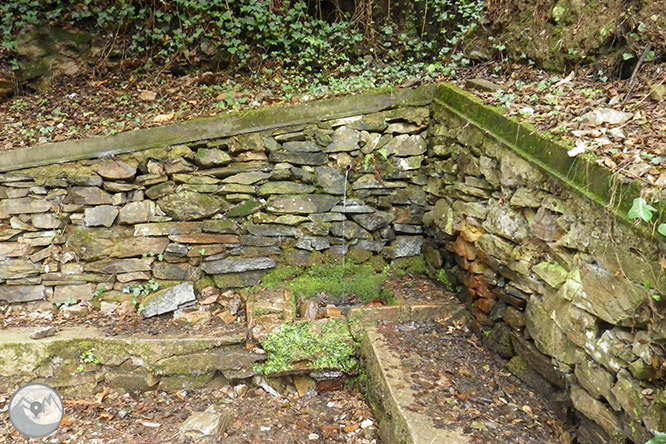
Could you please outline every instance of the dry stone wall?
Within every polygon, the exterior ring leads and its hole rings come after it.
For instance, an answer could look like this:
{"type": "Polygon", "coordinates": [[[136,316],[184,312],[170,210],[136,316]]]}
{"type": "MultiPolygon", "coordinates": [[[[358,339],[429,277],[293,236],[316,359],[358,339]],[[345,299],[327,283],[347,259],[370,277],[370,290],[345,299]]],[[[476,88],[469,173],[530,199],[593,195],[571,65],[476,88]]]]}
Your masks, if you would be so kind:
{"type": "Polygon", "coordinates": [[[578,443],[644,443],[652,437],[651,432],[666,427],[663,381],[665,375],[664,322],[658,304],[661,275],[656,259],[660,253],[653,243],[637,235],[630,225],[516,153],[510,145],[500,141],[489,131],[475,126],[444,103],[434,103],[427,164],[422,168],[429,179],[425,188],[431,208],[423,218],[428,239],[424,253],[431,267],[451,269],[463,285],[463,292],[477,319],[489,330],[486,343],[508,360],[508,369],[539,391],[561,401],[564,408],[573,408],[580,422],[578,443]]]}
{"type": "MultiPolygon", "coordinates": [[[[579,443],[645,443],[655,430],[666,430],[666,346],[666,321],[660,312],[666,302],[658,243],[618,217],[630,184],[614,190],[609,180],[594,173],[591,165],[571,161],[555,146],[450,87],[441,86],[431,106],[384,106],[371,110],[362,97],[358,99],[358,115],[308,114],[307,107],[291,109],[299,124],[269,122],[261,131],[244,132],[239,120],[220,124],[237,131],[214,137],[216,121],[180,127],[187,143],[133,151],[106,158],[52,164],[38,151],[27,156],[44,166],[12,171],[0,163],[0,231],[0,302],[35,308],[74,300],[89,300],[102,291],[106,300],[127,300],[125,289],[157,282],[162,289],[144,300],[146,317],[168,312],[192,303],[200,289],[212,284],[225,288],[252,286],[278,264],[308,265],[341,260],[372,264],[379,269],[394,260],[422,254],[435,276],[445,271],[456,277],[474,316],[489,333],[484,341],[508,360],[508,369],[537,390],[554,398],[579,419],[579,443]]],[[[67,159],[77,159],[95,150],[88,141],[83,155],[68,147],[67,159]]],[[[166,130],[171,141],[178,137],[174,128],[166,130]]],[[[104,139],[103,147],[121,152],[104,139]]],[[[315,108],[325,114],[327,104],[315,108]]]]}
{"type": "Polygon", "coordinates": [[[121,300],[129,297],[122,291],[155,281],[163,290],[143,301],[146,317],[170,311],[194,301],[194,290],[214,282],[220,288],[252,286],[278,264],[307,265],[345,259],[359,264],[371,260],[378,268],[397,258],[419,255],[423,241],[421,221],[425,206],[424,178],[419,170],[425,154],[429,112],[428,107],[404,107],[380,112],[162,148],[150,149],[108,158],[44,166],[0,174],[0,300],[11,303],[30,303],[34,306],[63,303],[68,299],[89,300],[103,292],[104,300],[121,300]]]}

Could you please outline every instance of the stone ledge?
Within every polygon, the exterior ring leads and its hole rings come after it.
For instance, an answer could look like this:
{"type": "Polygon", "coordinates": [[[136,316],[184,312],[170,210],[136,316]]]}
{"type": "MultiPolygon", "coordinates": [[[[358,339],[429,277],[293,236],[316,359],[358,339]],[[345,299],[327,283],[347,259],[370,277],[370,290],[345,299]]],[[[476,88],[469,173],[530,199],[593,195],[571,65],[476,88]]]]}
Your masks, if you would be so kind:
{"type": "Polygon", "coordinates": [[[561,144],[547,138],[534,128],[506,117],[499,111],[482,103],[480,99],[451,84],[442,84],[437,87],[434,102],[469,122],[483,132],[488,134],[527,160],[535,164],[545,172],[555,177],[598,204],[617,215],[623,220],[628,221],[627,213],[631,206],[634,198],[640,196],[640,185],[636,180],[626,183],[618,176],[585,157],[569,157],[567,153],[568,148],[561,144]]]}
{"type": "Polygon", "coordinates": [[[212,117],[202,118],[175,124],[126,132],[111,136],[59,142],[8,151],[0,152],[0,172],[5,172],[49,164],[115,155],[164,146],[181,144],[273,129],[316,121],[333,119],[381,111],[398,106],[417,106],[426,105],[431,102],[435,85],[427,85],[414,89],[381,89],[362,94],[342,97],[289,106],[276,106],[238,112],[212,117]]]}
{"type": "Polygon", "coordinates": [[[379,430],[380,436],[384,442],[398,444],[447,444],[454,443],[463,444],[471,442],[469,436],[466,436],[461,428],[449,430],[435,427],[427,415],[415,412],[406,408],[414,402],[416,394],[404,381],[404,376],[400,369],[400,360],[391,355],[389,346],[380,338],[375,326],[367,329],[362,347],[362,351],[370,381],[369,386],[370,398],[379,420],[379,430]]]}
{"type": "Polygon", "coordinates": [[[246,378],[253,375],[253,364],[259,357],[246,350],[244,344],[246,336],[244,332],[208,337],[198,336],[167,336],[159,338],[146,338],[126,336],[108,337],[96,328],[62,328],[57,335],[37,340],[28,338],[34,328],[12,328],[4,330],[0,338],[0,392],[10,392],[27,382],[43,382],[57,388],[65,395],[88,396],[106,385],[129,390],[146,390],[156,387],[162,382],[172,388],[179,377],[183,388],[191,388],[205,374],[204,383],[213,379],[218,371],[228,379],[246,378]],[[81,355],[89,353],[91,362],[85,363],[81,361],[81,355]]]}

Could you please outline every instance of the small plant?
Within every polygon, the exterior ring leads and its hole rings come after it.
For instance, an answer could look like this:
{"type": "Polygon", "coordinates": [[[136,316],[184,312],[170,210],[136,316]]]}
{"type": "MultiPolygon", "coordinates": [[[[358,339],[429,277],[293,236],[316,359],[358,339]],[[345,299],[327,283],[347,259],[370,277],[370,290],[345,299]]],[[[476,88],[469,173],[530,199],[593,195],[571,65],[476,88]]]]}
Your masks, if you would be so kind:
{"type": "Polygon", "coordinates": [[[666,433],[658,432],[660,431],[655,431],[654,433],[654,437],[645,443],[648,444],[666,444],[666,433]]]}
{"type": "Polygon", "coordinates": [[[269,374],[284,371],[292,368],[294,362],[303,361],[309,361],[315,370],[339,370],[351,375],[358,372],[360,365],[356,356],[358,347],[351,334],[346,321],[328,321],[319,327],[319,331],[311,322],[287,323],[275,330],[261,343],[267,354],[267,359],[264,363],[257,366],[257,372],[264,374],[269,374]]]}
{"type": "Polygon", "coordinates": [[[129,293],[133,294],[135,298],[142,296],[146,296],[156,291],[160,288],[158,283],[153,279],[150,279],[147,283],[130,286],[123,288],[123,293],[129,293]]]}
{"type": "Polygon", "coordinates": [[[160,253],[161,254],[158,254],[154,252],[150,252],[148,253],[144,253],[142,256],[143,259],[145,259],[149,257],[156,257],[160,263],[161,262],[164,260],[164,255],[160,253]]]}
{"type": "Polygon", "coordinates": [[[83,352],[79,355],[79,359],[81,363],[77,369],[80,372],[85,370],[85,365],[93,364],[96,365],[102,364],[99,360],[95,355],[94,350],[88,350],[83,352]]]}
{"type": "Polygon", "coordinates": [[[438,270],[434,277],[436,281],[440,283],[446,290],[452,292],[457,290],[455,286],[450,280],[448,276],[448,275],[444,269],[439,269],[441,270],[438,270]]]}
{"type": "Polygon", "coordinates": [[[59,303],[55,303],[56,307],[59,308],[63,306],[72,306],[77,304],[78,302],[79,301],[75,298],[71,297],[66,297],[63,302],[59,303]]]}
{"type": "Polygon", "coordinates": [[[108,289],[104,286],[101,286],[97,288],[93,294],[95,298],[100,298],[107,290],[108,289]]]}
{"type": "MultiPolygon", "coordinates": [[[[632,206],[628,212],[627,215],[630,220],[634,220],[639,219],[647,223],[651,223],[653,219],[655,211],[657,213],[657,209],[649,204],[647,202],[644,198],[634,198],[632,206]]],[[[662,223],[657,226],[657,232],[666,237],[666,223],[662,223]]]]}
{"type": "Polygon", "coordinates": [[[498,90],[495,95],[495,97],[500,104],[507,108],[509,108],[513,103],[516,97],[514,93],[507,93],[506,91],[502,90],[498,90]]]}
{"type": "Polygon", "coordinates": [[[131,303],[136,309],[138,313],[143,313],[141,312],[145,311],[145,306],[139,302],[135,297],[134,299],[132,299],[131,303]]]}

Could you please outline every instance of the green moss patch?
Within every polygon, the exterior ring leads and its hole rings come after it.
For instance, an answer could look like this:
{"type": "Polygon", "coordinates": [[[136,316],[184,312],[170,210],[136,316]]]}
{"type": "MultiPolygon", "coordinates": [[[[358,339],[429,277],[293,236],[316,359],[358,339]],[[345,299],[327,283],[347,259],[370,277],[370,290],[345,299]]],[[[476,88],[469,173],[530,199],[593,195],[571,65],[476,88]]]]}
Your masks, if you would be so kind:
{"type": "Polygon", "coordinates": [[[423,256],[411,256],[413,257],[400,258],[393,261],[392,267],[397,277],[403,277],[409,275],[425,275],[427,271],[425,261],[423,256]]]}
{"type": "Polygon", "coordinates": [[[294,368],[294,362],[306,362],[315,370],[339,370],[351,375],[357,373],[360,365],[357,358],[358,346],[353,339],[345,321],[334,320],[323,323],[315,324],[307,322],[285,324],[271,333],[261,344],[267,355],[267,359],[263,364],[259,364],[256,369],[259,373],[269,374],[287,371],[294,368]]]}
{"type": "Polygon", "coordinates": [[[304,273],[291,281],[288,286],[295,297],[301,297],[306,299],[315,297],[321,293],[333,296],[340,300],[345,301],[355,298],[364,303],[379,299],[389,302],[392,301],[392,294],[381,287],[388,276],[388,269],[377,274],[372,267],[368,265],[357,266],[353,264],[337,265],[326,265],[309,267],[304,273]]]}
{"type": "Polygon", "coordinates": [[[353,299],[366,303],[377,299],[387,302],[393,302],[393,296],[391,292],[381,287],[389,275],[389,270],[386,266],[381,272],[377,272],[371,264],[360,265],[350,264],[325,264],[306,267],[284,265],[278,267],[266,275],[262,281],[263,286],[273,288],[282,286],[290,290],[295,300],[314,298],[323,293],[328,296],[331,303],[345,303],[353,299]]]}

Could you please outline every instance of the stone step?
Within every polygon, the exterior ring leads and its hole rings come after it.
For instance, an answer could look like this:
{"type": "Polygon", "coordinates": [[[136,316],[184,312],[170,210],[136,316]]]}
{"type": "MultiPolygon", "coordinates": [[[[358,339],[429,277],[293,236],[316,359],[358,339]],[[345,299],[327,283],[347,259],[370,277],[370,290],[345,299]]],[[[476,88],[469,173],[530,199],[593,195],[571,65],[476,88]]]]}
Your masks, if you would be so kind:
{"type": "Polygon", "coordinates": [[[154,337],[128,336],[107,336],[99,330],[89,327],[64,327],[54,336],[37,340],[29,338],[34,328],[12,328],[3,330],[0,336],[0,392],[11,392],[27,382],[40,382],[50,385],[66,396],[87,396],[106,387],[121,388],[127,391],[157,389],[167,391],[199,388],[213,384],[226,384],[231,380],[245,379],[254,375],[253,364],[264,357],[246,348],[245,343],[246,335],[245,331],[219,336],[176,336],[154,337]]]}
{"type": "MultiPolygon", "coordinates": [[[[155,389],[169,391],[184,389],[191,390],[216,384],[224,385],[234,380],[249,378],[255,375],[254,364],[264,359],[265,355],[246,345],[247,331],[220,334],[194,335],[188,332],[169,336],[111,336],[94,327],[60,327],[56,335],[40,339],[29,338],[36,328],[17,327],[3,330],[0,336],[0,392],[10,393],[25,383],[42,382],[55,388],[64,396],[88,396],[107,387],[121,389],[129,392],[155,389]]],[[[420,321],[462,315],[465,309],[449,304],[352,307],[345,315],[355,333],[361,338],[363,330],[373,327],[379,321],[395,322],[413,320],[420,321]]],[[[272,315],[267,307],[259,306],[260,318],[272,315]]],[[[291,319],[273,319],[272,329],[291,319]]],[[[295,373],[309,373],[312,369],[306,366],[295,373]]]]}

